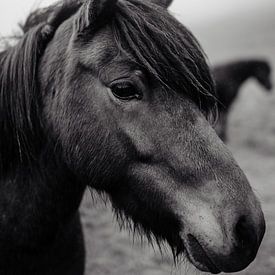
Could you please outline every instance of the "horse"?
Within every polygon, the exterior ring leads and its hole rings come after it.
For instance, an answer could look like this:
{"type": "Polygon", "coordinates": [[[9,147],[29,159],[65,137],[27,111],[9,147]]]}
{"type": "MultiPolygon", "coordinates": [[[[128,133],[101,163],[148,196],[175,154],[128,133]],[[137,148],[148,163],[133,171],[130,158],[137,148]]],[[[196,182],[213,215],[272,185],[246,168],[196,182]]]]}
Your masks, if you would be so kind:
{"type": "Polygon", "coordinates": [[[252,78],[256,79],[261,86],[267,91],[272,91],[271,72],[272,72],[270,64],[267,61],[259,59],[250,59],[246,60],[240,60],[218,65],[212,68],[212,72],[216,85],[216,91],[218,102],[219,119],[215,127],[216,132],[225,143],[227,140],[227,133],[226,133],[228,122],[228,118],[232,104],[234,103],[237,96],[241,87],[248,79],[252,78]]]}
{"type": "Polygon", "coordinates": [[[213,273],[238,271],[247,267],[255,258],[265,231],[265,222],[261,207],[246,177],[227,148],[217,135],[211,125],[216,103],[214,83],[203,51],[193,34],[171,15],[167,9],[171,1],[111,0],[89,0],[81,1],[67,0],[31,14],[25,32],[16,45],[7,47],[0,55],[0,248],[0,274],[84,274],[85,253],[82,229],[78,209],[84,192],[87,187],[101,194],[107,194],[117,215],[127,223],[131,223],[137,231],[160,244],[169,243],[175,260],[183,254],[197,269],[213,273]]]}

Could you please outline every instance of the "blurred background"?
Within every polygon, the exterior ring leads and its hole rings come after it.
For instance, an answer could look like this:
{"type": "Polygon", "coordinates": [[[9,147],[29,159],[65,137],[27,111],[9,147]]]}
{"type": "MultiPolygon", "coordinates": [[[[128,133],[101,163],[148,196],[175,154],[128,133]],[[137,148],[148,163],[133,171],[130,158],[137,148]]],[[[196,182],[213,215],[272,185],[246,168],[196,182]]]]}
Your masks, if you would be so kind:
{"type": "MultiPolygon", "coordinates": [[[[244,84],[229,114],[228,137],[228,145],[249,179],[253,188],[262,202],[267,224],[267,233],[256,259],[249,268],[238,274],[257,275],[275,275],[275,92],[265,93],[255,80],[251,79],[244,84]]],[[[170,11],[193,32],[200,42],[208,57],[211,66],[239,59],[262,58],[268,61],[275,70],[275,0],[175,0],[171,7],[170,11]]],[[[168,250],[161,255],[157,247],[153,249],[147,245],[146,241],[142,242],[136,237],[133,243],[132,234],[125,230],[121,230],[112,215],[110,205],[97,199],[91,200],[88,192],[84,199],[81,209],[87,248],[87,263],[86,274],[110,274],[114,275],[133,274],[149,275],[180,274],[201,274],[184,261],[176,267],[175,266],[168,250]]],[[[42,1],[28,0],[1,0],[0,7],[0,36],[10,35],[18,30],[17,23],[23,22],[28,13],[38,7],[47,5],[53,2],[49,0],[42,1]]],[[[275,81],[273,73],[271,80],[275,81]]]]}

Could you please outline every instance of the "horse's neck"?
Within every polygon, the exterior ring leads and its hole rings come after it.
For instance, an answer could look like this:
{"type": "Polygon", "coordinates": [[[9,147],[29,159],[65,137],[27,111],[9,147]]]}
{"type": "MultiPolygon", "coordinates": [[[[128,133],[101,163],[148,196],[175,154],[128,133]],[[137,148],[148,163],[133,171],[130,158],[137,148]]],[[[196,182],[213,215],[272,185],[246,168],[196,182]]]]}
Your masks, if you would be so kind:
{"type": "MultiPolygon", "coordinates": [[[[43,149],[48,138],[44,137],[43,133],[41,117],[38,87],[36,81],[38,61],[43,50],[38,47],[42,45],[39,41],[39,28],[28,32],[15,46],[0,54],[0,274],[41,274],[37,272],[32,273],[21,270],[14,271],[19,262],[25,267],[37,262],[37,258],[44,258],[43,269],[49,266],[50,257],[48,252],[57,247],[61,249],[70,250],[67,244],[71,240],[65,241],[58,247],[60,236],[68,235],[65,231],[75,232],[72,227],[76,228],[77,222],[73,227],[71,222],[76,215],[85,187],[77,182],[65,165],[61,165],[62,161],[57,159],[56,147],[43,149]]],[[[63,259],[70,261],[74,259],[65,256],[67,251],[63,251],[63,259]]],[[[59,258],[55,257],[54,262],[59,262],[59,258]]],[[[71,250],[77,250],[72,246],[71,250]]],[[[52,257],[56,256],[52,252],[52,257]]],[[[49,272],[44,274],[54,274],[49,272]]],[[[73,274],[81,274],[77,272],[73,274]]]]}
{"type": "Polygon", "coordinates": [[[47,239],[47,235],[51,235],[57,228],[60,223],[65,223],[77,210],[85,187],[78,184],[58,156],[62,153],[58,154],[56,145],[50,145],[50,139],[44,132],[41,115],[39,97],[39,87],[33,79],[37,74],[37,66],[41,52],[39,48],[39,28],[27,33],[14,47],[9,48],[4,52],[0,53],[0,195],[0,245],[8,241],[7,245],[20,240],[22,244],[13,243],[14,247],[26,245],[30,247],[32,242],[34,246],[42,239],[47,239]],[[37,46],[34,53],[30,50],[33,45],[37,46]],[[33,235],[33,228],[37,229],[33,235]]]}
{"type": "Polygon", "coordinates": [[[64,173],[53,171],[44,171],[33,169],[31,174],[29,169],[23,169],[15,175],[0,181],[0,265],[0,274],[83,274],[84,261],[84,251],[81,226],[79,214],[77,211],[83,194],[84,188],[74,182],[64,173]]]}
{"type": "Polygon", "coordinates": [[[252,77],[255,77],[255,63],[251,61],[245,61],[237,63],[231,65],[229,68],[231,71],[231,76],[234,80],[237,87],[241,86],[245,81],[252,77]]]}
{"type": "Polygon", "coordinates": [[[48,166],[37,164],[32,167],[21,167],[7,174],[4,178],[0,178],[0,229],[0,239],[1,247],[12,251],[16,247],[20,250],[32,251],[50,245],[55,239],[56,235],[74,216],[79,206],[85,187],[77,182],[69,172],[49,157],[47,160],[48,166]]]}

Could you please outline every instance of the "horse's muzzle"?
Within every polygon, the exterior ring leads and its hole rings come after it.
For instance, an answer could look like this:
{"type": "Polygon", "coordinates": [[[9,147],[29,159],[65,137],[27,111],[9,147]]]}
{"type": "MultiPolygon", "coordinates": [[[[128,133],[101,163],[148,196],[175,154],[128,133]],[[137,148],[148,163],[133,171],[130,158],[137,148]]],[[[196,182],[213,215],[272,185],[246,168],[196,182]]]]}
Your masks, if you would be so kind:
{"type": "Polygon", "coordinates": [[[213,234],[207,235],[206,231],[203,235],[197,234],[195,237],[191,232],[183,237],[185,246],[189,260],[199,269],[202,271],[210,272],[214,274],[222,272],[236,272],[245,269],[255,258],[265,232],[265,223],[263,215],[259,215],[258,218],[258,222],[252,221],[249,216],[239,216],[233,228],[222,234],[224,234],[222,242],[216,242],[213,238],[213,234]]]}

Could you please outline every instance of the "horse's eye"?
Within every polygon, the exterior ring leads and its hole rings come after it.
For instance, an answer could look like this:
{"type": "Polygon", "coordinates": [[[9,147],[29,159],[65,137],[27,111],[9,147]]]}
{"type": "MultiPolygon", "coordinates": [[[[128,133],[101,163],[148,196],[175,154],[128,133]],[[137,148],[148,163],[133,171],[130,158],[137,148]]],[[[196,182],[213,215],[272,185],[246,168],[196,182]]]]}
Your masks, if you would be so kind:
{"type": "Polygon", "coordinates": [[[122,83],[117,83],[112,85],[111,88],[111,90],[114,96],[121,100],[127,100],[138,99],[138,100],[142,99],[142,94],[132,83],[126,82],[120,82],[122,83]]]}

